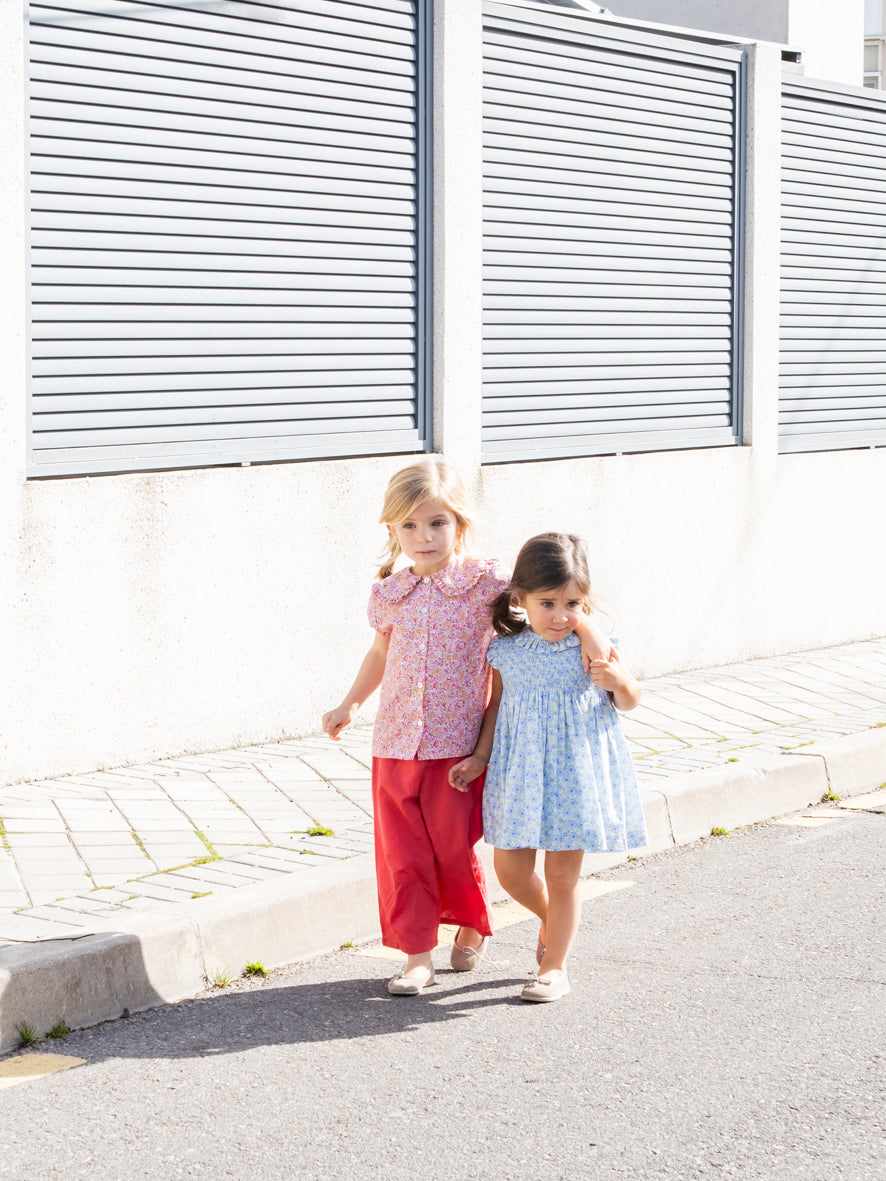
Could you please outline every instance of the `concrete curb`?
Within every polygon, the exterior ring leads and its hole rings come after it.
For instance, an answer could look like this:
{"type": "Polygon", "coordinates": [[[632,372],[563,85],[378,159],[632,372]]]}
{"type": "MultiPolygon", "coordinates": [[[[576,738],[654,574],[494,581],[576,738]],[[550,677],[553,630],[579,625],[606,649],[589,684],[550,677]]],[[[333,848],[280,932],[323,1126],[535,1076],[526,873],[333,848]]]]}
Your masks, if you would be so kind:
{"type": "MultiPolygon", "coordinates": [[[[327,952],[347,942],[365,942],[379,937],[372,854],[362,854],[285,878],[242,887],[226,897],[201,899],[180,904],[172,915],[132,914],[89,935],[6,948],[0,951],[0,1054],[19,1043],[18,1024],[27,1023],[41,1036],[61,1019],[74,1029],[199,994],[217,973],[238,977],[246,963],[258,960],[270,969],[327,952]]],[[[783,815],[818,802],[828,790],[842,796],[860,795],[886,783],[886,727],[752,762],[700,771],[642,790],[651,843],[640,855],[687,844],[709,834],[714,827],[730,829],[783,815]]],[[[583,868],[588,875],[623,863],[626,854],[587,854],[583,868]]],[[[481,847],[493,901],[505,898],[492,873],[491,848],[481,847]]]]}

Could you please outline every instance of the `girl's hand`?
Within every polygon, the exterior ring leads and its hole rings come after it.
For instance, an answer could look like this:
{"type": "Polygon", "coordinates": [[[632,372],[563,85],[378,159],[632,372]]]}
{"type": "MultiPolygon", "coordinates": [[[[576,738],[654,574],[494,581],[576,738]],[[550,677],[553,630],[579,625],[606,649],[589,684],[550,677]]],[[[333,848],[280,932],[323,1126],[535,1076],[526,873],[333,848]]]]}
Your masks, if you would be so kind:
{"type": "Polygon", "coordinates": [[[624,711],[632,709],[638,704],[641,698],[641,689],[639,684],[630,672],[621,665],[617,653],[613,650],[609,659],[592,661],[590,673],[593,683],[610,694],[616,707],[624,711]]]}
{"type": "Polygon", "coordinates": [[[355,706],[340,705],[322,716],[322,728],[333,740],[338,741],[342,730],[351,723],[355,710],[355,706]]]}
{"type": "Polygon", "coordinates": [[[619,665],[619,659],[617,654],[613,649],[603,657],[592,660],[589,671],[593,683],[608,692],[614,692],[622,685],[622,671],[619,665]]]}
{"type": "Polygon", "coordinates": [[[576,633],[581,643],[581,656],[584,673],[590,673],[593,660],[604,661],[610,660],[615,656],[615,651],[609,640],[592,620],[584,619],[576,629],[576,633]]]}
{"type": "Polygon", "coordinates": [[[482,774],[486,767],[488,761],[479,756],[473,754],[463,759],[451,768],[448,775],[450,785],[458,791],[466,792],[470,784],[482,774]]]}

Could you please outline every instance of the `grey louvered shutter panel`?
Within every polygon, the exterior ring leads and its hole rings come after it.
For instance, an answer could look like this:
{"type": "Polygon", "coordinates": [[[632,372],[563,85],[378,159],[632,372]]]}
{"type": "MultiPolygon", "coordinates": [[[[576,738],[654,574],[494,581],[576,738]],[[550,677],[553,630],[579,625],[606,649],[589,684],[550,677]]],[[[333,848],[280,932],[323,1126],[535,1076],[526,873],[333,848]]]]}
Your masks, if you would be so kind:
{"type": "Polygon", "coordinates": [[[32,316],[31,475],[107,472],[414,451],[424,446],[425,311],[417,278],[424,213],[416,194],[417,138],[426,105],[419,101],[422,0],[305,0],[285,4],[248,0],[34,0],[30,5],[31,262],[32,316]]]}
{"type": "Polygon", "coordinates": [[[485,5],[484,233],[485,287],[483,445],[486,462],[732,444],[737,441],[740,180],[742,169],[742,53],[730,47],[710,46],[576,15],[489,2],[485,5]]]}
{"type": "Polygon", "coordinates": [[[783,452],[886,446],[886,96],[806,81],[785,81],[783,99],[783,160],[781,356],[779,412],[779,445],[783,452]]]}

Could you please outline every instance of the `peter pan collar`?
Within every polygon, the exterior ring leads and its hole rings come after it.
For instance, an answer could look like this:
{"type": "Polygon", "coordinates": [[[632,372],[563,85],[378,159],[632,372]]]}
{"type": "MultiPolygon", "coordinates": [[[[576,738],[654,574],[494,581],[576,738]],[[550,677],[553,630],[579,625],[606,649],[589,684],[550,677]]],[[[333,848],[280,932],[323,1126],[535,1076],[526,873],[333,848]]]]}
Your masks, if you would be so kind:
{"type": "Polygon", "coordinates": [[[494,569],[495,563],[491,560],[468,560],[463,562],[454,562],[429,576],[419,576],[413,573],[411,569],[405,568],[391,575],[377,584],[377,592],[385,601],[393,603],[405,598],[420,581],[430,581],[444,595],[451,598],[457,597],[469,590],[477,583],[483,574],[494,569]]]}
{"type": "Polygon", "coordinates": [[[573,632],[566,636],[563,640],[550,642],[533,632],[528,627],[514,636],[514,643],[529,650],[550,653],[563,651],[580,645],[579,637],[573,632]]]}

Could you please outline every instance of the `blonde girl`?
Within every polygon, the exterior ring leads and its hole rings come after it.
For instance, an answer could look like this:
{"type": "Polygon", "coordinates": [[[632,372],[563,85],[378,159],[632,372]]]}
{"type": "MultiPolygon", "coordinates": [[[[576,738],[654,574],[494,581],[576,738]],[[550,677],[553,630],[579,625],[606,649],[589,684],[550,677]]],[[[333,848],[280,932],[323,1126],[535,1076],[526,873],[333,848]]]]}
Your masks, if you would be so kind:
{"type": "Polygon", "coordinates": [[[493,604],[492,622],[497,635],[487,651],[493,671],[492,698],[474,754],[452,768],[451,782],[464,786],[488,762],[484,794],[485,839],[494,846],[495,871],[505,891],[542,920],[537,952],[538,975],[520,994],[526,1001],[555,1001],[571,991],[565,964],[580,921],[579,879],[584,851],[623,850],[646,844],[647,837],[635,775],[616,709],[630,710],[640,701],[640,686],[613,651],[592,662],[589,677],[583,668],[577,632],[591,610],[590,581],[584,544],[574,536],[549,532],[530,539],[520,550],[511,580],[493,604]],[[543,878],[535,871],[536,853],[545,850],[543,878]]]}
{"type": "MultiPolygon", "coordinates": [[[[482,833],[482,779],[479,772],[470,783],[451,783],[448,772],[476,747],[489,692],[489,672],[485,657],[492,632],[488,605],[505,589],[508,580],[494,561],[468,557],[465,550],[473,521],[464,488],[456,473],[441,459],[416,463],[398,472],[389,483],[380,517],[388,532],[386,555],[370,594],[369,619],[376,636],[344,700],[322,718],[323,730],[335,740],[376,687],[382,690],[374,731],[372,782],[379,909],[384,944],[406,953],[406,966],[387,984],[390,994],[416,996],[435,981],[432,955],[441,921],[458,927],[449,958],[453,970],[470,970],[478,965],[493,929],[482,867],[474,848],[482,833]],[[409,563],[394,570],[401,557],[409,563]]],[[[587,641],[589,657],[608,650],[608,642],[593,629],[587,641]]]]}

